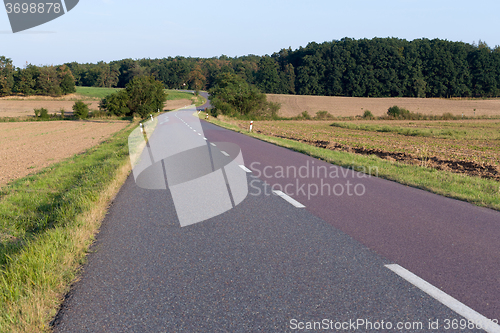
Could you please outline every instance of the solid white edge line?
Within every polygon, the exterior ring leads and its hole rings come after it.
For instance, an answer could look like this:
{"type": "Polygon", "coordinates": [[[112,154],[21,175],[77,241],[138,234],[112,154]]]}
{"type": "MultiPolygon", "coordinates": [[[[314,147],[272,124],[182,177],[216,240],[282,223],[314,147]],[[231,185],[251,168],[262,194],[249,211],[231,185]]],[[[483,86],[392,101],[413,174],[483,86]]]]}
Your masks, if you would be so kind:
{"type": "Polygon", "coordinates": [[[222,154],[228,157],[230,156],[227,152],[223,151],[221,151],[222,154]]]}
{"type": "Polygon", "coordinates": [[[210,144],[215,147],[216,145],[217,144],[211,143],[210,144]]]}
{"type": "Polygon", "coordinates": [[[483,330],[490,333],[500,333],[500,326],[496,324],[479,313],[442,291],[406,269],[396,264],[392,264],[388,265],[385,265],[385,267],[420,289],[452,310],[477,325],[480,325],[483,330]]]}
{"type": "Polygon", "coordinates": [[[279,196],[297,208],[304,208],[306,207],[299,202],[289,196],[281,191],[278,191],[276,190],[272,192],[274,193],[274,194],[279,196]]]}
{"type": "Polygon", "coordinates": [[[252,173],[252,171],[247,168],[243,165],[239,165],[240,168],[244,170],[244,171],[248,173],[252,173]]]}

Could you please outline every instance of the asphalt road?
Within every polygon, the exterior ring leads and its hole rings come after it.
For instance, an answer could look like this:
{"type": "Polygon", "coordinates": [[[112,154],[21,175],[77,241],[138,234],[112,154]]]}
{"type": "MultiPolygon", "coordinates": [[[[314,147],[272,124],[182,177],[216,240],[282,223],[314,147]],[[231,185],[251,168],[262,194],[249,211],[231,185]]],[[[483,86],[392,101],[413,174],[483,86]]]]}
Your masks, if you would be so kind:
{"type": "MultiPolygon", "coordinates": [[[[115,199],[103,224],[80,280],[74,285],[54,323],[55,332],[313,332],[304,328],[316,321],[329,331],[343,331],[468,332],[473,329],[456,330],[450,325],[464,318],[387,268],[387,264],[398,264],[487,318],[500,320],[500,244],[500,213],[397,184],[332,166],[304,155],[202,122],[201,129],[193,130],[199,124],[190,110],[167,114],[160,127],[177,132],[176,141],[161,139],[156,130],[149,138],[150,150],[154,151],[154,142],[163,142],[173,152],[187,142],[194,152],[206,149],[212,168],[202,168],[202,163],[180,164],[189,177],[181,181],[185,184],[224,168],[224,155],[230,160],[241,152],[245,166],[253,172],[245,174],[249,192],[241,203],[236,200],[238,191],[228,171],[223,173],[232,206],[224,213],[182,227],[181,204],[167,166],[163,167],[166,177],[166,189],[148,189],[131,175],[115,199]],[[271,186],[288,194],[306,207],[297,208],[272,192],[271,186]],[[240,149],[221,150],[225,142],[234,144],[240,149]]],[[[189,204],[203,213],[215,209],[214,199],[208,195],[200,196],[194,190],[189,204]]]]}

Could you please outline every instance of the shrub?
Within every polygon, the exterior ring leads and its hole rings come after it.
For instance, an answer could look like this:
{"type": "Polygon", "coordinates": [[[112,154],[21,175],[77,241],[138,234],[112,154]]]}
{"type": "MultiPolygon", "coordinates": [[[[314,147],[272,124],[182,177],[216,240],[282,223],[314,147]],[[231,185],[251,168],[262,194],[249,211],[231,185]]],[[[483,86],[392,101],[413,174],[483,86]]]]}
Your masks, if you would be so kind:
{"type": "Polygon", "coordinates": [[[87,118],[89,113],[89,109],[88,105],[81,101],[76,101],[72,108],[74,112],[73,113],[75,118],[78,119],[85,119],[87,118]]]}
{"type": "Polygon", "coordinates": [[[314,119],[322,120],[333,119],[333,116],[331,114],[326,111],[318,111],[315,116],[314,119]]]}
{"type": "Polygon", "coordinates": [[[401,108],[395,105],[395,106],[390,107],[387,112],[388,115],[395,118],[399,118],[406,119],[410,118],[410,111],[406,110],[408,109],[401,108]]]}
{"type": "Polygon", "coordinates": [[[452,114],[448,112],[446,114],[445,112],[442,116],[442,120],[454,120],[458,118],[456,117],[452,114]]]}
{"type": "Polygon", "coordinates": [[[50,118],[49,117],[48,110],[45,108],[41,108],[37,109],[34,109],[35,117],[38,118],[45,120],[50,118]]]}
{"type": "Polygon", "coordinates": [[[362,118],[367,119],[374,119],[374,117],[370,110],[365,110],[367,111],[364,111],[362,118]]]}
{"type": "Polygon", "coordinates": [[[304,111],[303,113],[302,111],[301,118],[306,120],[310,120],[312,119],[308,112],[309,111],[304,111]]]}
{"type": "Polygon", "coordinates": [[[126,90],[121,90],[111,94],[102,99],[99,104],[99,109],[104,111],[105,109],[110,115],[123,116],[131,116],[133,112],[129,109],[127,105],[128,101],[128,95],[126,90]]]}

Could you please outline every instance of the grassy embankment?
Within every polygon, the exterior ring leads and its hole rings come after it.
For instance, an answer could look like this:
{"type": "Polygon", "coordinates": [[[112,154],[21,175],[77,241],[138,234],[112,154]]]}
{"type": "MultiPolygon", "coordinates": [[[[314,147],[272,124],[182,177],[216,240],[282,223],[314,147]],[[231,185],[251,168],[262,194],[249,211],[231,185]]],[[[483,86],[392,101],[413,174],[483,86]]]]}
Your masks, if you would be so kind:
{"type": "MultiPolygon", "coordinates": [[[[339,125],[331,126],[331,122],[313,122],[301,121],[297,122],[285,121],[254,122],[254,130],[262,129],[267,135],[248,132],[248,123],[236,120],[219,120],[210,116],[209,121],[217,125],[272,143],[291,149],[334,164],[360,171],[370,170],[378,170],[379,177],[449,197],[469,202],[476,205],[500,210],[500,183],[493,179],[470,176],[449,171],[445,171],[420,165],[410,165],[381,158],[375,155],[363,155],[317,147],[306,143],[297,141],[303,138],[318,140],[332,140],[332,128],[339,125]],[[276,137],[279,136],[294,137],[291,139],[276,137]]],[[[428,158],[434,144],[437,150],[442,149],[443,137],[450,137],[467,138],[468,144],[464,146],[462,141],[448,140],[451,154],[458,158],[471,153],[467,149],[475,147],[478,152],[484,151],[488,154],[498,153],[500,136],[498,129],[498,123],[486,123],[485,127],[477,126],[474,122],[466,123],[457,122],[456,128],[448,129],[435,129],[429,128],[429,121],[420,123],[420,128],[409,129],[408,134],[399,122],[387,122],[383,125],[365,125],[369,127],[353,123],[346,125],[340,123],[340,127],[357,128],[356,132],[335,133],[333,140],[341,142],[345,141],[354,146],[356,140],[372,147],[385,150],[396,149],[394,145],[386,143],[388,138],[377,138],[378,130],[382,129],[390,135],[390,141],[399,145],[405,137],[414,140],[419,135],[426,140],[425,154],[428,158]],[[489,134],[488,140],[490,144],[481,145],[481,138],[486,137],[485,133],[489,134]]],[[[422,153],[423,144],[413,142],[414,148],[422,153]]],[[[398,149],[403,150],[410,149],[403,145],[398,149]]],[[[498,163],[498,155],[495,155],[496,163],[498,163]]]]}
{"type": "Polygon", "coordinates": [[[84,262],[86,252],[104,216],[110,201],[125,180],[130,170],[128,159],[128,135],[138,123],[134,122],[103,143],[83,153],[51,166],[36,174],[15,181],[0,188],[0,332],[50,332],[49,323],[56,313],[64,295],[77,275],[80,265],[84,262]]]}

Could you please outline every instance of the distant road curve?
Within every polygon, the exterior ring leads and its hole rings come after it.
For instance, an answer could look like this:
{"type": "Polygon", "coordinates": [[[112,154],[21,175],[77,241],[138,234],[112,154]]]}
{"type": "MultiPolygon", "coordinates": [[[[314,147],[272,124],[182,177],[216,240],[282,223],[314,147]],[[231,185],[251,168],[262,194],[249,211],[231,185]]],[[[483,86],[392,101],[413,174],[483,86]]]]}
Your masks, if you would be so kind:
{"type": "MultiPolygon", "coordinates": [[[[207,108],[212,108],[212,107],[208,98],[209,96],[208,92],[200,91],[199,94],[200,95],[205,98],[207,102],[204,104],[200,106],[197,106],[196,110],[204,110],[207,108]]],[[[177,91],[193,93],[194,95],[195,91],[193,90],[179,90],[177,91]]]]}

